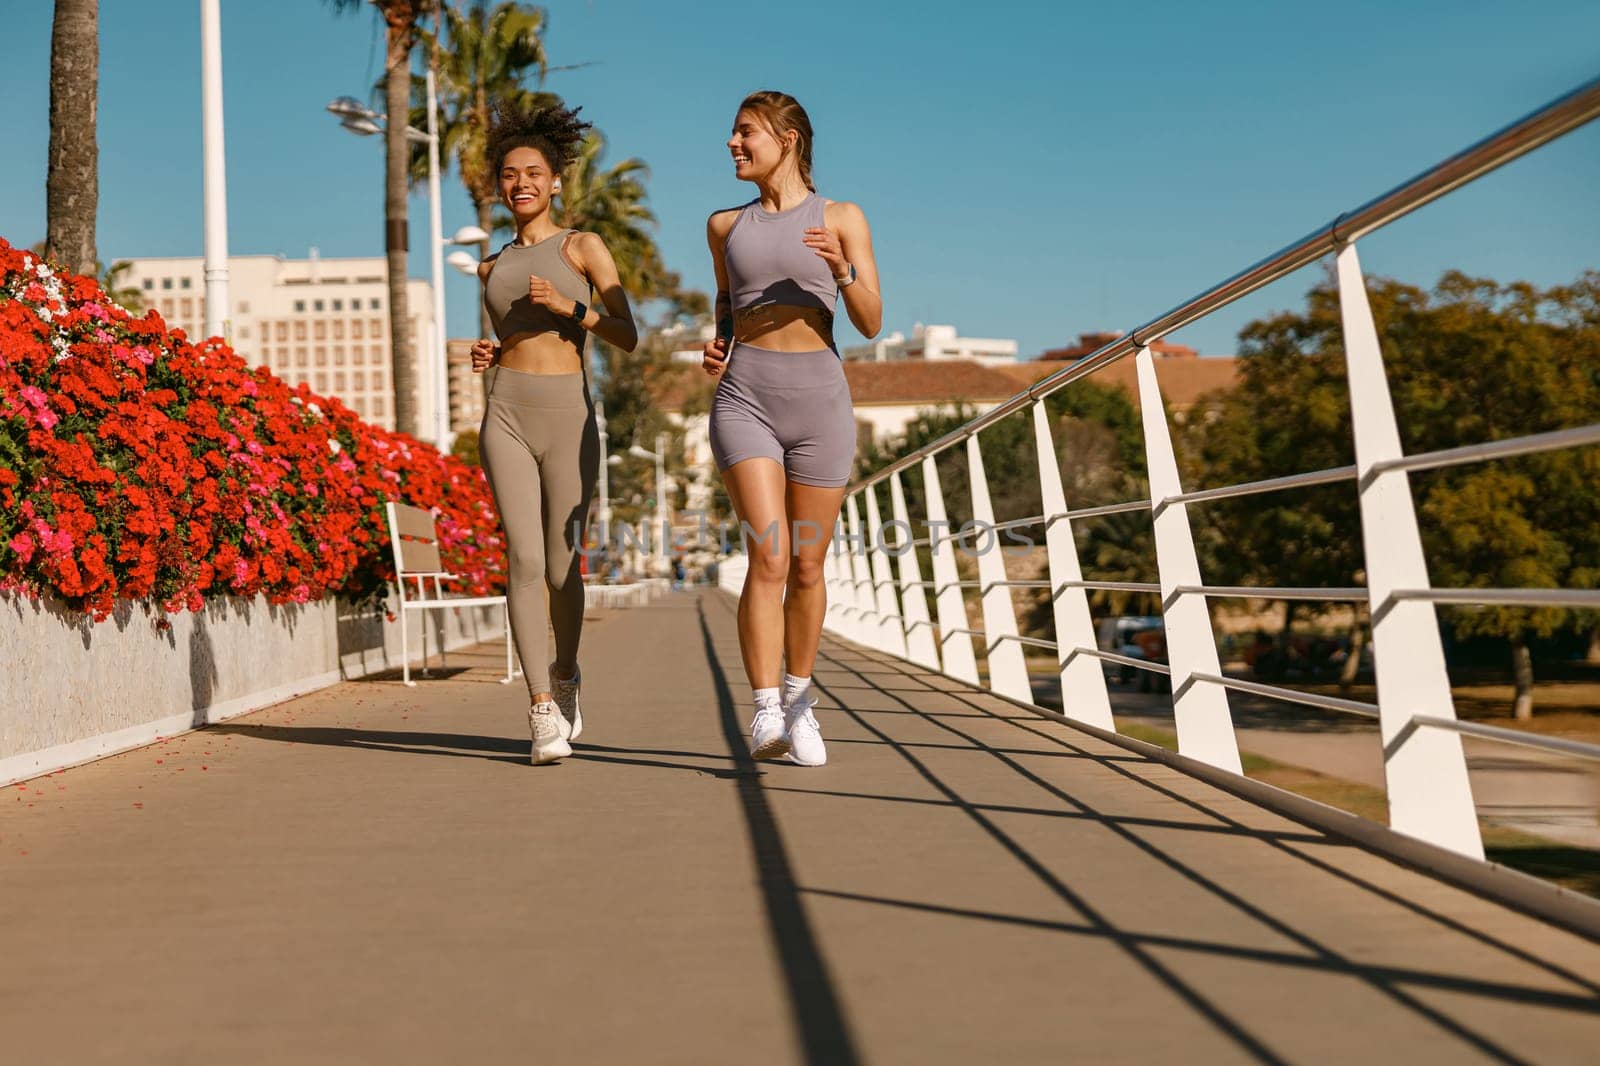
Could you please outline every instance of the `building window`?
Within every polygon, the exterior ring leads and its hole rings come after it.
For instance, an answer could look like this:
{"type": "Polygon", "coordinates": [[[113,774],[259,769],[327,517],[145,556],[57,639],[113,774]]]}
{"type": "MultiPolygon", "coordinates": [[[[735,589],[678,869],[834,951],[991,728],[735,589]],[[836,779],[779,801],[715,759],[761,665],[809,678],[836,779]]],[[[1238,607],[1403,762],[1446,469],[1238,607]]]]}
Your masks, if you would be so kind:
{"type": "Polygon", "coordinates": [[[248,339],[250,336],[250,331],[248,326],[240,326],[239,336],[243,339],[248,339]]]}
{"type": "Polygon", "coordinates": [[[334,299],[331,303],[331,310],[335,312],[339,312],[343,310],[343,301],[340,299],[334,299]]]}
{"type": "Polygon", "coordinates": [[[278,360],[287,367],[289,359],[289,348],[281,346],[277,348],[278,360]]]}
{"type": "Polygon", "coordinates": [[[345,324],[343,320],[335,320],[331,323],[332,331],[332,337],[336,340],[342,340],[345,335],[345,324]]]}
{"type": "Polygon", "coordinates": [[[192,279],[188,277],[184,277],[180,279],[180,287],[186,290],[192,288],[192,279]]]}
{"type": "Polygon", "coordinates": [[[185,297],[180,302],[182,315],[186,318],[192,317],[194,313],[194,302],[192,298],[185,297]]]}
{"type": "Polygon", "coordinates": [[[369,302],[369,310],[378,310],[381,306],[380,298],[372,298],[369,302]]]}
{"type": "Polygon", "coordinates": [[[313,339],[318,340],[322,340],[326,339],[327,331],[327,325],[325,321],[318,320],[313,323],[313,339]]]}
{"type": "Polygon", "coordinates": [[[383,397],[379,396],[373,398],[372,405],[373,411],[373,415],[380,418],[386,416],[386,402],[383,397]]]}
{"type": "Polygon", "coordinates": [[[238,301],[238,313],[243,314],[248,314],[250,311],[250,305],[248,301],[238,301]]]}
{"type": "Polygon", "coordinates": [[[346,365],[346,357],[344,345],[334,345],[333,350],[334,366],[342,366],[346,365]]]}
{"type": "Polygon", "coordinates": [[[350,330],[350,337],[353,339],[361,339],[363,336],[363,324],[361,320],[350,320],[349,326],[350,330]]]}
{"type": "Polygon", "coordinates": [[[374,340],[383,337],[381,319],[370,319],[368,324],[369,326],[370,335],[374,340]]]}
{"type": "Polygon", "coordinates": [[[302,341],[306,339],[306,325],[304,321],[296,321],[294,324],[294,339],[297,341],[302,341]]]}
{"type": "Polygon", "coordinates": [[[337,394],[343,395],[347,388],[347,381],[345,372],[336,370],[333,374],[333,388],[337,394]]]}
{"type": "Polygon", "coordinates": [[[365,398],[361,397],[356,397],[353,402],[353,408],[359,416],[366,417],[367,413],[367,406],[365,398]]]}
{"type": "Polygon", "coordinates": [[[313,300],[313,310],[317,312],[322,312],[324,309],[324,300],[313,300]]]}
{"type": "Polygon", "coordinates": [[[171,290],[173,286],[172,282],[172,278],[168,277],[162,279],[161,286],[163,290],[171,290]]]}
{"type": "Polygon", "coordinates": [[[303,300],[296,300],[293,305],[296,312],[301,313],[305,312],[306,308],[306,302],[303,300]]]}
{"type": "Polygon", "coordinates": [[[354,370],[351,375],[353,389],[358,392],[365,390],[366,386],[366,373],[362,370],[354,370]]]}
{"type": "Polygon", "coordinates": [[[288,324],[283,321],[277,321],[275,328],[275,339],[280,343],[284,342],[288,340],[288,324]]]}
{"type": "Polygon", "coordinates": [[[152,291],[154,288],[154,279],[146,278],[142,282],[142,288],[146,291],[152,291]]]}
{"type": "Polygon", "coordinates": [[[327,372],[319,371],[313,375],[313,388],[320,393],[325,393],[327,390],[327,372]]]}
{"type": "Polygon", "coordinates": [[[306,348],[298,345],[295,349],[295,365],[300,368],[304,368],[308,366],[308,353],[306,348]]]}
{"type": "Polygon", "coordinates": [[[314,350],[315,360],[315,365],[319,367],[323,367],[327,366],[327,349],[325,345],[317,345],[314,350]]]}

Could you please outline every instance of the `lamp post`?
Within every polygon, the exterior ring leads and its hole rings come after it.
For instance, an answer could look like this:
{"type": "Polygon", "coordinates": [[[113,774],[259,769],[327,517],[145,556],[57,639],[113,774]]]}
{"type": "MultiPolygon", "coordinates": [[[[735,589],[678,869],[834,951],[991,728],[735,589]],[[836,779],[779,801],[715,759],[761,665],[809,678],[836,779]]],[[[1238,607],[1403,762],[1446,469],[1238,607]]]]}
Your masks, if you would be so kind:
{"type": "Polygon", "coordinates": [[[601,456],[606,458],[600,463],[598,479],[599,499],[598,517],[600,546],[603,551],[609,551],[611,544],[610,534],[611,524],[611,504],[609,490],[609,467],[614,457],[609,457],[607,425],[602,397],[596,397],[595,404],[597,425],[601,456]]]}
{"type": "Polygon", "coordinates": [[[666,543],[670,538],[670,511],[666,497],[665,454],[667,437],[665,433],[659,433],[656,440],[657,449],[653,452],[636,444],[629,447],[629,454],[638,458],[653,459],[656,465],[655,476],[656,513],[658,537],[652,537],[652,557],[666,559],[666,543]]]}
{"type": "Polygon", "coordinates": [[[221,63],[221,40],[219,0],[201,0],[203,148],[203,191],[205,306],[205,336],[222,336],[229,341],[229,283],[226,192],[221,63]]]}
{"type": "MultiPolygon", "coordinates": [[[[443,248],[449,244],[474,244],[486,239],[487,235],[477,226],[464,226],[447,240],[441,235],[442,217],[440,197],[438,142],[436,128],[433,66],[430,61],[427,76],[428,106],[428,132],[407,126],[407,138],[428,144],[430,219],[430,264],[433,295],[434,343],[435,355],[432,377],[435,396],[433,438],[440,451],[448,451],[452,440],[449,407],[448,367],[443,279],[443,248]]],[[[342,127],[362,136],[370,136],[382,132],[387,117],[368,108],[353,97],[341,96],[327,105],[327,110],[340,117],[342,127]]],[[[476,272],[476,263],[462,252],[451,255],[451,264],[466,273],[476,272]],[[465,266],[460,259],[469,259],[465,266]]]]}

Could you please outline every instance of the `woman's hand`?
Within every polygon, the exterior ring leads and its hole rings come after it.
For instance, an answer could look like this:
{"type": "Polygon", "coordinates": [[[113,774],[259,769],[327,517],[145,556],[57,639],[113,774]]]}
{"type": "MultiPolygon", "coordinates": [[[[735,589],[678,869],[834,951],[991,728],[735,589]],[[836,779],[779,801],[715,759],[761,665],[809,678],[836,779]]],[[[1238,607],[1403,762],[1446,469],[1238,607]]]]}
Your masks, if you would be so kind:
{"type": "Polygon", "coordinates": [[[570,317],[577,306],[573,301],[561,295],[551,282],[536,275],[529,275],[529,296],[532,303],[544,307],[559,317],[566,318],[570,317]]]}
{"type": "Polygon", "coordinates": [[[845,277],[849,269],[849,262],[843,250],[838,235],[830,229],[822,227],[804,229],[803,242],[827,263],[833,278],[837,280],[845,277]]]}
{"type": "Polygon", "coordinates": [[[471,349],[472,369],[474,373],[481,373],[497,361],[500,353],[500,347],[496,342],[485,339],[481,339],[474,342],[471,349]]]}
{"type": "Polygon", "coordinates": [[[707,374],[713,377],[719,377],[727,367],[729,342],[727,338],[718,336],[704,346],[703,368],[707,374]]]}

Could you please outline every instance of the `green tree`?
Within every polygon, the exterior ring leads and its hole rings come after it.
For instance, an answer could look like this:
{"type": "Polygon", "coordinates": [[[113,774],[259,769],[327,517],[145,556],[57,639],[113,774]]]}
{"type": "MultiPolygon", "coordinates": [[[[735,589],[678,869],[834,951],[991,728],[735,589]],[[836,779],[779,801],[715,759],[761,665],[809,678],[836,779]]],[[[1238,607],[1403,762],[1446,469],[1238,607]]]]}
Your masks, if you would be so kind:
{"type": "Polygon", "coordinates": [[[481,465],[479,452],[480,436],[477,429],[468,428],[460,431],[455,434],[451,447],[451,454],[471,465],[476,466],[481,465]]]}
{"type": "MultiPolygon", "coordinates": [[[[385,122],[385,203],[387,274],[396,431],[415,436],[417,429],[417,390],[415,350],[407,298],[407,209],[409,150],[406,121],[400,121],[398,116],[409,116],[412,74],[412,53],[423,19],[436,10],[438,0],[367,0],[376,8],[385,28],[385,113],[394,120],[385,122]]],[[[326,0],[337,12],[352,11],[362,6],[362,0],[326,0]]]]}
{"type": "Polygon", "coordinates": [[[72,272],[91,276],[98,270],[96,244],[98,197],[97,99],[98,95],[98,0],[55,0],[50,55],[49,132],[46,183],[47,231],[45,257],[72,272]]]}
{"type": "MultiPolygon", "coordinates": [[[[1503,285],[1449,271],[1431,293],[1390,279],[1369,279],[1368,288],[1405,449],[1418,452],[1600,422],[1600,273],[1591,272],[1570,286],[1541,290],[1522,282],[1503,285]]],[[[1600,503],[1592,488],[1600,479],[1600,457],[1594,449],[1573,449],[1428,472],[1412,479],[1432,582],[1441,587],[1593,587],[1600,576],[1600,503]]],[[[1217,486],[1353,463],[1348,391],[1336,288],[1324,281],[1309,293],[1307,308],[1253,323],[1241,333],[1241,382],[1222,400],[1215,419],[1194,422],[1186,435],[1193,484],[1217,486]]],[[[1348,585],[1364,579],[1357,498],[1351,485],[1344,484],[1230,501],[1210,508],[1208,579],[1243,584],[1348,585]]],[[[1456,634],[1500,637],[1510,648],[1518,717],[1531,716],[1533,674],[1529,640],[1581,619],[1566,610],[1488,607],[1443,609],[1456,634]]]]}

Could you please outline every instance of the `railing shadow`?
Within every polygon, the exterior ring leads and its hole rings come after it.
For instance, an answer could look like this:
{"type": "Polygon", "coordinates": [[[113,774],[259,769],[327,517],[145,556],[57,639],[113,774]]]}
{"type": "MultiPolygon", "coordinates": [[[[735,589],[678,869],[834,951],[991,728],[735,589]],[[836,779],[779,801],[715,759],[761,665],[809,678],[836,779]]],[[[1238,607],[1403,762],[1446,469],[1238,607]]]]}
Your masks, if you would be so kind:
{"type": "Polygon", "coordinates": [[[1102,937],[1114,943],[1236,1043],[1241,1051],[1260,1061],[1278,1061],[1274,1053],[1151,953],[1169,947],[1214,956],[1245,958],[1355,978],[1409,1012],[1498,1062],[1522,1061],[1515,1052],[1415,993],[1438,989],[1586,1014],[1600,1014],[1600,985],[1527,950],[1473,928],[1308,853],[1307,845],[1340,843],[1313,828],[1261,830],[1244,824],[1224,810],[1178,792],[1140,772],[1149,763],[1122,753],[1109,757],[1071,739],[1034,714],[1015,715],[1011,705],[910,664],[826,640],[818,672],[820,688],[876,743],[890,749],[938,793],[938,798],[913,798],[797,788],[783,791],[937,805],[962,811],[1033,877],[1087,920],[1058,923],[975,908],[947,907],[808,885],[805,894],[947,914],[953,918],[1031,925],[1073,935],[1102,937]],[[1247,838],[1456,933],[1571,985],[1570,992],[1451,972],[1443,967],[1376,965],[1352,958],[1260,907],[1133,830],[1152,827],[1247,838]],[[1271,951],[1219,941],[1136,933],[1118,928],[1065,879],[1050,870],[992,816],[1019,813],[1095,822],[1176,874],[1292,943],[1293,951],[1271,951]],[[1157,792],[1209,820],[1199,825],[1180,820],[1133,818],[1108,813],[1036,773],[1017,758],[1036,756],[1005,743],[990,743],[974,731],[974,719],[984,719],[1045,741],[1157,792]],[[919,752],[947,745],[899,742],[888,730],[900,715],[919,718],[950,736],[949,744],[983,754],[1060,805],[990,805],[968,801],[957,785],[936,772],[919,752]],[[931,712],[917,705],[917,696],[936,692],[960,709],[931,712]],[[862,691],[875,694],[871,711],[852,708],[862,691]]]}

